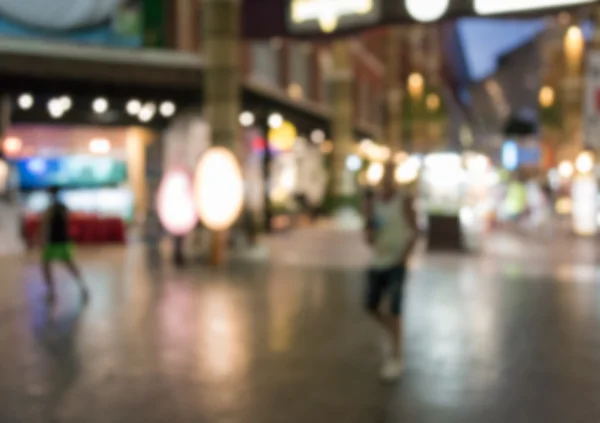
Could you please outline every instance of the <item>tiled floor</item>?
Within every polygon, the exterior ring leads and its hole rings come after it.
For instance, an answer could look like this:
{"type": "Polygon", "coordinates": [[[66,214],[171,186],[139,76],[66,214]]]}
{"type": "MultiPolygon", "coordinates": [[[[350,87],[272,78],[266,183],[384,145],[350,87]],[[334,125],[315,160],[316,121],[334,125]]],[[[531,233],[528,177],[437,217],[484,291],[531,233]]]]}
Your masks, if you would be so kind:
{"type": "Polygon", "coordinates": [[[56,310],[45,307],[39,273],[32,259],[0,259],[0,422],[170,423],[185,422],[235,423],[366,422],[450,422],[473,423],[561,422],[592,423],[600,421],[600,296],[594,246],[569,240],[554,248],[540,242],[493,238],[484,256],[418,256],[406,296],[406,377],[396,385],[385,386],[376,379],[381,350],[378,330],[361,312],[362,268],[368,259],[357,233],[336,234],[310,230],[269,240],[270,261],[235,264],[221,271],[194,267],[178,272],[167,267],[149,266],[139,248],[81,252],[82,261],[94,298],[86,309],[79,306],[75,289],[66,280],[60,284],[61,299],[56,310]]]}

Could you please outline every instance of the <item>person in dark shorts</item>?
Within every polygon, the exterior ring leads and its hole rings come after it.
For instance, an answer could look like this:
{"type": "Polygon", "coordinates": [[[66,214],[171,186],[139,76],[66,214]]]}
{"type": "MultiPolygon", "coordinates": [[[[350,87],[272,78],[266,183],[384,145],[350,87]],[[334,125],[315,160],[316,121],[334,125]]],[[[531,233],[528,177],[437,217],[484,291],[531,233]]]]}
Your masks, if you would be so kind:
{"type": "Polygon", "coordinates": [[[51,267],[52,263],[57,261],[63,263],[74,278],[80,289],[83,301],[87,302],[89,298],[88,290],[83,281],[81,273],[73,258],[74,247],[69,234],[69,212],[67,208],[58,198],[59,188],[53,187],[48,191],[51,198],[51,202],[43,217],[41,228],[42,250],[42,269],[47,287],[47,301],[54,302],[56,298],[56,289],[51,267]]]}
{"type": "Polygon", "coordinates": [[[367,198],[366,223],[366,237],[372,248],[372,260],[368,274],[366,298],[366,309],[386,331],[392,344],[391,356],[386,359],[381,370],[381,377],[385,380],[394,380],[400,377],[403,371],[402,348],[402,308],[404,284],[407,276],[407,262],[415,246],[418,234],[416,218],[413,206],[413,199],[410,195],[399,193],[394,178],[395,166],[390,162],[386,168],[380,191],[371,193],[367,198]],[[382,307],[384,300],[389,300],[389,309],[384,311],[382,307]]]}

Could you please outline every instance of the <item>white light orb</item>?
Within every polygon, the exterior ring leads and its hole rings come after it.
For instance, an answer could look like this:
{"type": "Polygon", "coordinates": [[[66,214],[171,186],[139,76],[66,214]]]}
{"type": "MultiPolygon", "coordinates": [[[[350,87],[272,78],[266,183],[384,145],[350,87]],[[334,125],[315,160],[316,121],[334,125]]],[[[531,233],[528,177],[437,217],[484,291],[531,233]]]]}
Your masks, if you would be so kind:
{"type": "Polygon", "coordinates": [[[592,172],[594,168],[594,157],[592,153],[587,151],[584,151],[578,155],[575,165],[577,171],[581,174],[588,174],[592,172]]]}
{"type": "Polygon", "coordinates": [[[316,144],[321,144],[325,141],[326,137],[325,131],[318,129],[315,130],[313,130],[310,136],[312,142],[316,144]]]}
{"type": "Polygon", "coordinates": [[[349,155],[346,159],[346,166],[348,170],[352,172],[356,172],[361,169],[362,165],[362,161],[357,155],[351,154],[353,155],[349,155]]]}
{"type": "Polygon", "coordinates": [[[449,9],[450,0],[405,0],[405,5],[408,12],[411,17],[420,22],[433,22],[443,17],[449,9]]]}
{"type": "Polygon", "coordinates": [[[65,112],[71,109],[72,107],[72,100],[70,96],[64,95],[63,97],[62,95],[59,99],[60,102],[64,112],[65,112]]]}
{"type": "Polygon", "coordinates": [[[241,113],[240,112],[239,121],[240,125],[244,127],[248,127],[252,126],[255,122],[255,117],[253,113],[249,111],[245,111],[241,113]]]}
{"type": "Polygon", "coordinates": [[[573,164],[569,161],[564,161],[560,162],[558,168],[558,173],[560,177],[564,179],[568,179],[572,177],[574,173],[574,168],[573,164]]]}
{"type": "Polygon", "coordinates": [[[381,163],[377,162],[375,163],[371,163],[368,168],[366,176],[368,184],[372,186],[375,186],[379,184],[383,178],[385,171],[385,166],[381,163]]]}
{"type": "Polygon", "coordinates": [[[135,99],[132,99],[128,101],[126,105],[126,109],[127,113],[131,116],[135,116],[139,114],[142,108],[142,104],[139,100],[135,99]]]}
{"type": "Polygon", "coordinates": [[[212,147],[203,154],[196,168],[194,180],[194,194],[196,209],[200,219],[206,227],[214,231],[222,231],[228,229],[240,215],[243,206],[244,188],[242,174],[239,163],[231,151],[223,147],[212,147]]]}
{"type": "Polygon", "coordinates": [[[105,113],[108,109],[109,107],[109,103],[107,99],[102,97],[100,97],[95,99],[92,103],[92,110],[97,114],[101,114],[105,113]]]}
{"type": "Polygon", "coordinates": [[[183,169],[173,169],[164,176],[160,184],[157,197],[157,209],[159,218],[164,228],[171,234],[177,236],[182,236],[187,234],[193,230],[199,220],[194,205],[193,196],[194,190],[190,173],[183,169]]]}
{"type": "Polygon", "coordinates": [[[175,104],[171,101],[165,101],[161,103],[159,107],[159,111],[162,116],[166,118],[170,118],[171,117],[175,114],[177,109],[175,104]]]}
{"type": "Polygon", "coordinates": [[[277,113],[272,113],[268,118],[268,124],[270,128],[275,129],[276,129],[282,126],[284,122],[284,120],[281,114],[277,113]]]}
{"type": "Polygon", "coordinates": [[[146,123],[151,121],[154,117],[156,113],[156,106],[154,103],[148,102],[150,103],[145,103],[139,113],[138,117],[140,121],[146,123]]]}
{"type": "Polygon", "coordinates": [[[47,108],[50,115],[53,119],[58,119],[64,115],[64,109],[62,103],[60,99],[54,98],[48,102],[47,108]]]}
{"type": "Polygon", "coordinates": [[[30,110],[33,106],[35,101],[33,96],[32,95],[28,93],[24,93],[19,96],[17,100],[18,106],[23,110],[30,110]]]}

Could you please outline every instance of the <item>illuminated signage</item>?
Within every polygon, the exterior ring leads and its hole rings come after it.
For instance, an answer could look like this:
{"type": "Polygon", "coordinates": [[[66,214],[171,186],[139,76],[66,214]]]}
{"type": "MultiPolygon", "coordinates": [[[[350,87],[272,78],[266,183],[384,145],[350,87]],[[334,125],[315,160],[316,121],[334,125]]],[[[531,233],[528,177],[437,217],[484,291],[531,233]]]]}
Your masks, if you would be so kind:
{"type": "Polygon", "coordinates": [[[535,11],[543,9],[562,8],[580,5],[596,3],[596,0],[501,0],[474,0],[474,4],[475,12],[480,15],[489,15],[509,13],[535,11]]]}
{"type": "Polygon", "coordinates": [[[343,26],[351,26],[354,24],[360,24],[365,22],[372,23],[379,18],[380,0],[292,0],[290,4],[289,13],[289,17],[292,27],[303,27],[312,28],[316,24],[321,31],[325,33],[331,33],[343,26]]]}
{"type": "Polygon", "coordinates": [[[443,17],[448,11],[450,4],[450,0],[432,0],[428,1],[418,0],[405,0],[405,5],[408,12],[411,17],[420,22],[433,22],[443,17]]]}

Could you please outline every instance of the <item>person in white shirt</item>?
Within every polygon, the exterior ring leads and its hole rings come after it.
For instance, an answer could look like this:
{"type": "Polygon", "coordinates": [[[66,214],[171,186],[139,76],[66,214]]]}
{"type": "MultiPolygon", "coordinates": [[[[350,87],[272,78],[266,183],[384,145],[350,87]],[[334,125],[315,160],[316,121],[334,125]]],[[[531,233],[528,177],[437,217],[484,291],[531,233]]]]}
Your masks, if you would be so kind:
{"type": "Polygon", "coordinates": [[[380,191],[372,194],[367,200],[366,221],[366,237],[372,248],[373,254],[367,282],[366,307],[369,312],[386,331],[392,343],[392,355],[385,361],[381,371],[381,377],[385,380],[394,380],[400,377],[403,371],[402,348],[402,304],[404,284],[407,276],[407,262],[416,244],[418,233],[416,217],[413,205],[413,199],[410,195],[401,193],[397,188],[394,178],[394,166],[391,162],[386,168],[380,191]],[[390,298],[390,310],[384,311],[381,306],[384,298],[390,298]]]}

